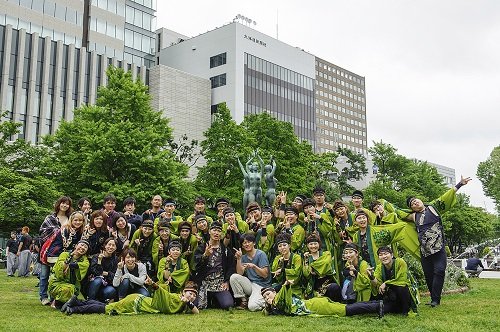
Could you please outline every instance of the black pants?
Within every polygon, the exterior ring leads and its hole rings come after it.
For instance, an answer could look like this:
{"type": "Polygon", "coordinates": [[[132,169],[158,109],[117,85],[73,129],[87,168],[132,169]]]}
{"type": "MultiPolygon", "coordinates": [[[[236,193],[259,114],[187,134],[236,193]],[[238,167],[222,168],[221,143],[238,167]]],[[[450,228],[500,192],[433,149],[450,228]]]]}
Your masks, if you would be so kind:
{"type": "Polygon", "coordinates": [[[440,251],[429,256],[425,257],[421,256],[421,263],[425,277],[427,286],[430,292],[431,297],[431,301],[435,302],[439,304],[443,287],[447,262],[447,257],[443,246],[443,248],[440,251]]]}
{"type": "Polygon", "coordinates": [[[105,313],[105,304],[99,301],[95,300],[87,300],[85,301],[77,300],[75,304],[71,307],[73,313],[83,314],[100,313],[105,313]]]}
{"type": "Polygon", "coordinates": [[[401,287],[403,286],[388,285],[388,296],[384,296],[384,313],[397,313],[406,314],[410,311],[411,297],[408,286],[401,287]]]}
{"type": "Polygon", "coordinates": [[[337,302],[342,302],[341,289],[339,285],[335,283],[330,283],[332,284],[329,284],[327,289],[324,295],[325,296],[331,299],[332,301],[337,302]]]}
{"type": "Polygon", "coordinates": [[[357,302],[350,304],[346,304],[346,316],[350,316],[362,314],[377,313],[378,313],[379,307],[379,301],[370,301],[368,302],[357,302]]]}

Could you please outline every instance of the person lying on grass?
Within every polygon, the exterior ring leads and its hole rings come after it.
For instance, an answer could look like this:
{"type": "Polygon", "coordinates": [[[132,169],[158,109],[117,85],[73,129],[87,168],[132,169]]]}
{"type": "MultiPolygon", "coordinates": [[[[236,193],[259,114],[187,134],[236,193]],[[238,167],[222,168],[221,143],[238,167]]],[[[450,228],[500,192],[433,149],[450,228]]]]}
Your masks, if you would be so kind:
{"type": "Polygon", "coordinates": [[[194,304],[198,291],[197,286],[194,282],[190,281],[186,283],[182,293],[170,293],[167,289],[160,287],[148,277],[146,280],[146,284],[151,286],[154,290],[153,297],[148,297],[137,293],[131,294],[119,301],[107,305],[98,301],[92,300],[80,301],[75,295],[62,306],[61,311],[69,315],[76,313],[80,314],[103,313],[111,315],[152,313],[156,314],[160,313],[165,314],[188,313],[199,314],[198,308],[194,304]]]}

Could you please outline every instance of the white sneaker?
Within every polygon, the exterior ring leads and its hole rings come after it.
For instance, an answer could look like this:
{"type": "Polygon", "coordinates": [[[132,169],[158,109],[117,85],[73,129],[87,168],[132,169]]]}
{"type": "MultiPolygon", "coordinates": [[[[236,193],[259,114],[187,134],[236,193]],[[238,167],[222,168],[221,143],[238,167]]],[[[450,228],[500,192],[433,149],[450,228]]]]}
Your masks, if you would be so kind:
{"type": "Polygon", "coordinates": [[[46,305],[50,304],[52,302],[47,298],[45,298],[41,300],[41,304],[45,306],[46,305]]]}

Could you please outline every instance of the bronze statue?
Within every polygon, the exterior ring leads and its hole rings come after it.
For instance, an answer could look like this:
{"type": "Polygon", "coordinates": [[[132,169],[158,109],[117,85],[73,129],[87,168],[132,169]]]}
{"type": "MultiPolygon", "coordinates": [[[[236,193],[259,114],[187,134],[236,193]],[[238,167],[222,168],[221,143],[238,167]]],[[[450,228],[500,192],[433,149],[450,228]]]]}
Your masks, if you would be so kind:
{"type": "Polygon", "coordinates": [[[265,204],[272,207],[276,198],[276,190],[277,180],[274,176],[276,168],[276,163],[274,159],[274,156],[271,156],[270,164],[266,165],[265,165],[264,169],[266,186],[267,188],[265,195],[265,204]]]}
{"type": "Polygon", "coordinates": [[[248,160],[244,168],[239,158],[238,159],[238,163],[242,172],[244,176],[243,182],[244,186],[243,207],[245,210],[249,203],[254,202],[261,204],[262,200],[262,195],[261,180],[263,175],[262,173],[264,169],[264,164],[261,158],[258,154],[258,150],[255,150],[248,160]],[[252,161],[256,158],[259,163],[254,162],[252,161]],[[261,165],[259,170],[259,164],[261,165]]]}

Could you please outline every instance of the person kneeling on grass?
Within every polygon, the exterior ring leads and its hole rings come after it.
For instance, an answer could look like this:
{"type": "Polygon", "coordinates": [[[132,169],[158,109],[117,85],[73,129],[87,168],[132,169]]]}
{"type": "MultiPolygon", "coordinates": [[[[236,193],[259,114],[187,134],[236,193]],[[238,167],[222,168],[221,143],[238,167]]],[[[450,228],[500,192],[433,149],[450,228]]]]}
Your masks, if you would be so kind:
{"type": "Polygon", "coordinates": [[[84,240],[80,240],[77,244],[72,252],[64,252],[59,255],[58,259],[53,268],[48,287],[49,294],[54,300],[52,304],[53,307],[57,307],[68,300],[74,295],[78,295],[80,290],[80,284],[82,280],[86,275],[89,267],[89,262],[86,255],[89,247],[88,241],[84,240]]]}
{"type": "Polygon", "coordinates": [[[374,273],[372,267],[367,270],[371,283],[372,293],[375,297],[378,293],[380,298],[384,303],[384,312],[399,313],[407,316],[411,308],[416,314],[419,298],[418,287],[411,274],[408,270],[407,263],[401,258],[394,258],[392,248],[388,246],[381,246],[376,252],[381,263],[377,264],[374,273]]]}
{"type": "Polygon", "coordinates": [[[290,285],[293,285],[293,280],[287,280],[278,292],[272,287],[262,288],[261,293],[266,302],[265,314],[272,315],[277,315],[300,316],[306,315],[327,316],[336,316],[340,317],[347,316],[351,316],[361,314],[378,313],[381,318],[384,313],[382,301],[358,302],[350,304],[345,304],[332,301],[326,297],[314,297],[308,300],[304,300],[293,294],[290,285]]]}
{"type": "Polygon", "coordinates": [[[75,295],[62,306],[61,311],[69,315],[74,313],[77,314],[103,313],[111,315],[128,314],[137,314],[148,313],[157,314],[161,313],[164,314],[189,313],[198,314],[199,310],[194,304],[197,294],[197,285],[191,281],[187,282],[181,294],[170,293],[166,288],[160,287],[148,277],[145,283],[151,286],[154,290],[153,297],[148,297],[137,293],[129,295],[120,301],[108,304],[107,305],[98,301],[92,300],[80,301],[75,295]]]}

